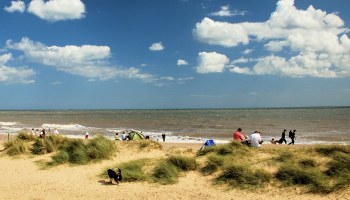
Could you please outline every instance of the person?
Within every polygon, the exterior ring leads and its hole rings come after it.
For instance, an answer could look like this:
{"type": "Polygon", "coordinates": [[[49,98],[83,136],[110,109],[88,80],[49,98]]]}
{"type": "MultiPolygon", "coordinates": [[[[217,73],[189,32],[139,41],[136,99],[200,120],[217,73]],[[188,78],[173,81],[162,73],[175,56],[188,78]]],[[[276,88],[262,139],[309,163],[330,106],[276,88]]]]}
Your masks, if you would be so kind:
{"type": "Polygon", "coordinates": [[[125,141],[126,139],[126,135],[125,131],[123,131],[122,136],[122,140],[125,141]]]}
{"type": "Polygon", "coordinates": [[[31,131],[32,135],[36,135],[34,128],[33,127],[31,131]]]}
{"type": "Polygon", "coordinates": [[[85,135],[85,139],[88,139],[89,135],[88,131],[86,131],[85,135]]]}
{"type": "Polygon", "coordinates": [[[252,135],[251,133],[250,139],[252,148],[253,147],[261,147],[261,145],[263,142],[261,138],[260,133],[259,131],[255,131],[252,135]]]}
{"type": "Polygon", "coordinates": [[[39,136],[41,137],[39,138],[45,138],[45,129],[43,127],[42,131],[41,131],[39,136]]]}
{"type": "Polygon", "coordinates": [[[119,133],[117,131],[115,135],[115,140],[119,140],[119,133]]]}
{"type": "Polygon", "coordinates": [[[245,138],[242,133],[242,129],[240,128],[238,128],[233,134],[233,140],[241,142],[241,143],[245,141],[245,138]]]}
{"type": "Polygon", "coordinates": [[[289,144],[289,145],[292,144],[294,145],[295,139],[296,130],[292,130],[294,131],[290,130],[289,135],[289,136],[291,139],[292,140],[289,144]]]}
{"type": "Polygon", "coordinates": [[[54,134],[57,135],[60,133],[58,131],[56,127],[54,130],[54,134]]]}
{"type": "Polygon", "coordinates": [[[165,142],[165,138],[166,136],[164,132],[162,135],[163,142],[165,142]]]}
{"type": "Polygon", "coordinates": [[[278,141],[273,138],[272,138],[270,142],[273,144],[277,144],[277,143],[281,144],[280,141],[278,141]]]}
{"type": "Polygon", "coordinates": [[[286,145],[287,143],[287,142],[285,138],[286,129],[284,129],[282,133],[281,137],[278,142],[280,144],[282,144],[284,141],[286,145]]]}

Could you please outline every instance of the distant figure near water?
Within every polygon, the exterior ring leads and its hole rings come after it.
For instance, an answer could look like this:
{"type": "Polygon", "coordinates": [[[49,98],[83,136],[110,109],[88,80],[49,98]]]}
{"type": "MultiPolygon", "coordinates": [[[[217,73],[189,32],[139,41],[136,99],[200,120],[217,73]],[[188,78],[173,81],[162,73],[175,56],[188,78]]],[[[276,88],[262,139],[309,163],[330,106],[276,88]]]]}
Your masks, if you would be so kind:
{"type": "Polygon", "coordinates": [[[165,138],[166,136],[163,132],[162,136],[163,142],[165,142],[165,138]]]}
{"type": "Polygon", "coordinates": [[[85,134],[85,139],[88,139],[89,138],[89,134],[87,130],[85,134]]]}
{"type": "Polygon", "coordinates": [[[287,129],[284,129],[281,136],[280,140],[277,142],[280,144],[282,144],[284,141],[286,145],[287,143],[287,142],[285,138],[286,130],[287,129]]]}
{"type": "Polygon", "coordinates": [[[295,134],[296,130],[292,130],[294,131],[290,130],[289,135],[289,139],[290,137],[292,141],[289,143],[289,145],[292,144],[294,145],[295,140],[296,136],[295,137],[296,132],[295,134]]]}

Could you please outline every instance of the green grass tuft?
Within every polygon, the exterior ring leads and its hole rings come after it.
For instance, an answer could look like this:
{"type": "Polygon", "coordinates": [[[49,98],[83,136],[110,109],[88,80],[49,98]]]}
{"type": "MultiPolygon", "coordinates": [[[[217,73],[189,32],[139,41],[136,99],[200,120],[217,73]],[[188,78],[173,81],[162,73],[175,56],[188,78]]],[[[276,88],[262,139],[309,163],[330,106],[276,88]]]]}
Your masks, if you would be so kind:
{"type": "Polygon", "coordinates": [[[334,153],[338,152],[347,153],[345,154],[350,154],[350,146],[348,145],[320,145],[315,148],[316,152],[317,152],[323,155],[328,156],[334,153]]]}
{"type": "Polygon", "coordinates": [[[205,175],[209,175],[215,172],[219,169],[219,167],[223,166],[224,162],[224,158],[225,157],[216,155],[212,155],[210,156],[209,156],[205,166],[201,169],[202,174],[205,175]]]}
{"type": "Polygon", "coordinates": [[[305,158],[307,159],[303,159],[299,161],[299,165],[302,167],[316,167],[317,165],[317,163],[315,159],[309,158],[305,158]]]}
{"type": "Polygon", "coordinates": [[[244,188],[244,189],[248,188],[252,188],[261,187],[267,184],[271,179],[271,175],[267,172],[266,171],[261,169],[259,170],[253,170],[246,164],[233,164],[231,163],[230,165],[224,166],[222,171],[218,177],[216,178],[216,182],[219,183],[228,183],[230,186],[235,187],[244,188]]]}
{"type": "Polygon", "coordinates": [[[326,177],[320,170],[312,168],[303,168],[291,165],[285,165],[281,167],[280,167],[277,173],[276,174],[276,178],[282,181],[287,185],[306,185],[310,186],[310,191],[316,193],[328,193],[330,190],[329,182],[326,177]]]}
{"type": "Polygon", "coordinates": [[[132,161],[130,162],[124,163],[118,166],[122,171],[123,179],[123,181],[129,182],[144,181],[148,180],[148,176],[147,175],[143,169],[143,165],[144,167],[148,161],[149,163],[149,159],[141,159],[139,160],[132,161]]]}
{"type": "Polygon", "coordinates": [[[35,135],[33,135],[30,133],[24,131],[20,131],[17,136],[16,138],[20,140],[33,141],[37,138],[35,135]]]}
{"type": "Polygon", "coordinates": [[[24,140],[16,139],[15,140],[8,142],[5,143],[6,152],[9,156],[13,156],[28,153],[29,151],[29,147],[28,142],[27,144],[24,140]]]}
{"type": "Polygon", "coordinates": [[[196,169],[198,165],[195,159],[190,157],[180,156],[172,156],[167,159],[167,161],[168,163],[173,165],[178,169],[181,171],[187,171],[194,170],[196,169]]]}
{"type": "Polygon", "coordinates": [[[178,182],[179,171],[178,170],[176,166],[170,164],[166,161],[161,161],[155,168],[152,174],[152,176],[154,181],[164,185],[173,184],[177,182],[178,182]]]}

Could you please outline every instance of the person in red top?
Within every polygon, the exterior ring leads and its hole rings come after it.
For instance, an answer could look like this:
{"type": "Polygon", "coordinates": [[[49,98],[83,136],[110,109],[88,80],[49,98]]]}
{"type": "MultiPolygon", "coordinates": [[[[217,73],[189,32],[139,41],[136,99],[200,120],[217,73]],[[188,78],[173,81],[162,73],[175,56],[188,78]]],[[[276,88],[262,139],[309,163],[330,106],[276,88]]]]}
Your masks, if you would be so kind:
{"type": "Polygon", "coordinates": [[[243,130],[241,128],[237,128],[239,129],[233,133],[233,140],[241,142],[244,142],[245,140],[245,138],[241,132],[243,130]]]}

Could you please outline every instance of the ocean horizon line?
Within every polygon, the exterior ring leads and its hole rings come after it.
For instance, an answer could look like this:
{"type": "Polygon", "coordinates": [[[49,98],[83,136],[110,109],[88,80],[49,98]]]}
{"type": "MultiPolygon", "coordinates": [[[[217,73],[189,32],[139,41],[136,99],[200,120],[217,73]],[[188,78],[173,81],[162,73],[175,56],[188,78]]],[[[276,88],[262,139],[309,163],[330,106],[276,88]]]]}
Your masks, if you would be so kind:
{"type": "Polygon", "coordinates": [[[99,111],[127,110],[254,110],[275,109],[322,109],[343,108],[350,108],[350,104],[349,106],[298,106],[292,107],[294,106],[290,106],[282,107],[284,106],[272,107],[221,107],[214,108],[216,107],[206,108],[61,108],[63,109],[56,108],[58,109],[52,108],[53,109],[47,108],[49,109],[43,108],[38,108],[30,109],[26,108],[20,109],[22,108],[14,109],[0,109],[0,111],[94,111],[101,110],[99,111]]]}

